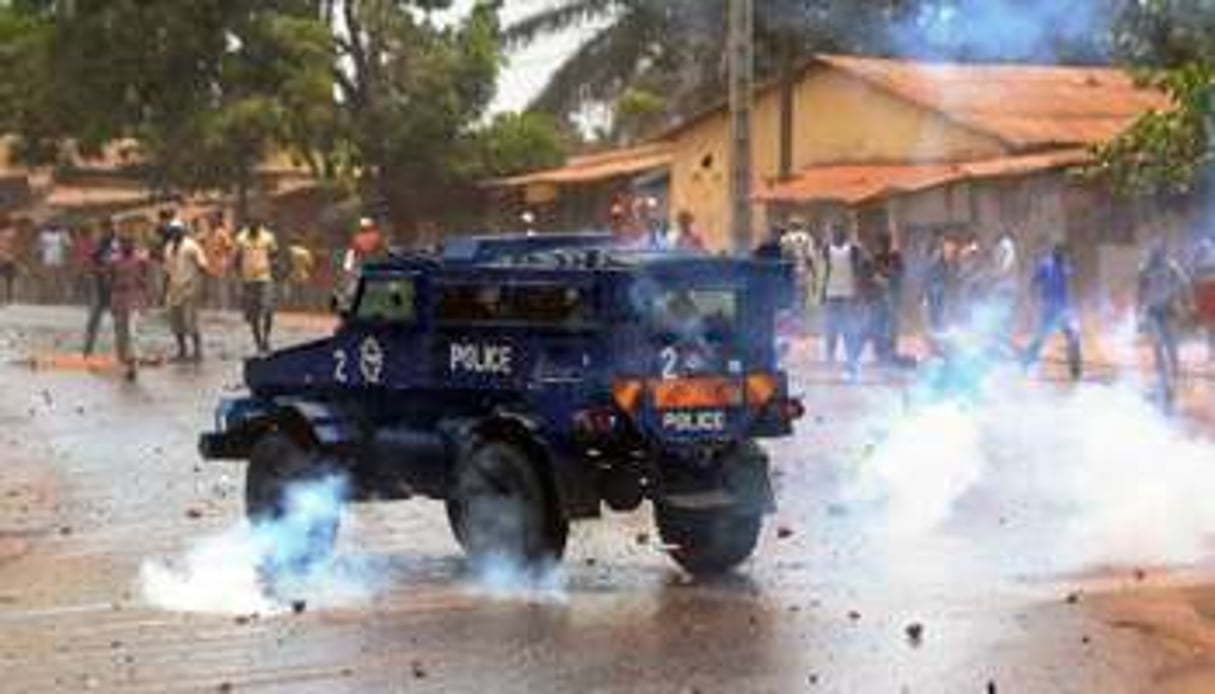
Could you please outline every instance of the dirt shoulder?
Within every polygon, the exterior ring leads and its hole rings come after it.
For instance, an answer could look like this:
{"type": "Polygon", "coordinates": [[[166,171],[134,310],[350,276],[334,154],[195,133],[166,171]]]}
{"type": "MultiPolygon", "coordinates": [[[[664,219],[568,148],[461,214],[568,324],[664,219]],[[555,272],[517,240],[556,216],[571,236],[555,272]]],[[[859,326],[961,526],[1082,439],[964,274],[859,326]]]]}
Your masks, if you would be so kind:
{"type": "Polygon", "coordinates": [[[1115,627],[1135,631],[1159,648],[1167,655],[1165,667],[1156,673],[1154,690],[1166,694],[1210,693],[1215,690],[1215,583],[1171,585],[1148,585],[1142,588],[1120,590],[1092,596],[1088,601],[1099,617],[1115,627]]]}

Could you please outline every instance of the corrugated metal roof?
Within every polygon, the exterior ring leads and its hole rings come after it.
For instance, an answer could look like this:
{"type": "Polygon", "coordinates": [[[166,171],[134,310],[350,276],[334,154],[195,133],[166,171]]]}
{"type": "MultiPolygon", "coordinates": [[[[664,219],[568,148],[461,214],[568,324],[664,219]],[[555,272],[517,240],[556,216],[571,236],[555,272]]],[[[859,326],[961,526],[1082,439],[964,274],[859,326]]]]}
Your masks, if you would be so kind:
{"type": "Polygon", "coordinates": [[[545,184],[560,185],[592,182],[641,173],[670,166],[672,159],[672,149],[668,143],[654,143],[636,147],[613,150],[594,154],[571,157],[565,166],[518,176],[491,181],[488,185],[495,187],[516,187],[535,184],[545,184]]]}
{"type": "Polygon", "coordinates": [[[1054,152],[959,163],[939,163],[908,165],[840,165],[813,167],[804,171],[792,180],[770,185],[756,193],[755,199],[764,202],[836,202],[851,205],[891,195],[910,193],[965,180],[997,178],[1058,169],[1083,163],[1089,159],[1089,153],[1081,149],[1069,149],[1054,152]]]}
{"type": "Polygon", "coordinates": [[[845,72],[925,108],[931,109],[967,126],[996,137],[1017,148],[1094,144],[1110,140],[1148,110],[1168,108],[1169,100],[1162,92],[1138,86],[1128,73],[1117,68],[1002,64],[925,63],[841,55],[818,55],[814,61],[845,72]]]}

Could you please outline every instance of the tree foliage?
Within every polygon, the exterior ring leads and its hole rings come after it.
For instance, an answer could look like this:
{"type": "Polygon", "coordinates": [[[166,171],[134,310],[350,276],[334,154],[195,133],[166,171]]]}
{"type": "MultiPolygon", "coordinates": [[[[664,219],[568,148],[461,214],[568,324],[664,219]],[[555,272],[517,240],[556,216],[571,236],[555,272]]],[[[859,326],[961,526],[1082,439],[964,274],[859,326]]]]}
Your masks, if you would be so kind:
{"type": "Polygon", "coordinates": [[[1191,63],[1181,67],[1144,76],[1145,83],[1168,94],[1174,103],[1173,108],[1145,113],[1122,135],[1096,149],[1096,160],[1087,173],[1108,181],[1120,192],[1127,195],[1169,195],[1190,193],[1213,161],[1211,144],[1213,108],[1211,87],[1215,72],[1208,64],[1191,63]]]}
{"type": "Polygon", "coordinates": [[[451,0],[77,0],[68,5],[52,0],[15,0],[0,7],[0,131],[17,135],[22,156],[33,163],[54,163],[69,153],[94,153],[116,140],[137,143],[150,185],[163,190],[226,189],[244,196],[255,183],[257,167],[271,155],[287,154],[320,177],[345,184],[363,193],[367,205],[408,231],[419,219],[438,216],[447,190],[469,185],[473,176],[511,173],[524,166],[556,164],[564,145],[551,120],[536,116],[513,116],[485,121],[503,56],[496,2],[481,1],[460,21],[440,21],[435,12],[450,9],[451,0]]]}
{"type": "Polygon", "coordinates": [[[1211,97],[1215,76],[1215,6],[1201,0],[1144,0],[1126,5],[1119,16],[1113,39],[1123,60],[1135,67],[1140,81],[1169,95],[1172,107],[1143,115],[1121,136],[1096,149],[1096,162],[1084,173],[1105,181],[1125,195],[1184,195],[1195,191],[1209,179],[1213,161],[1212,136],[1215,132],[1215,100],[1211,97]]]}

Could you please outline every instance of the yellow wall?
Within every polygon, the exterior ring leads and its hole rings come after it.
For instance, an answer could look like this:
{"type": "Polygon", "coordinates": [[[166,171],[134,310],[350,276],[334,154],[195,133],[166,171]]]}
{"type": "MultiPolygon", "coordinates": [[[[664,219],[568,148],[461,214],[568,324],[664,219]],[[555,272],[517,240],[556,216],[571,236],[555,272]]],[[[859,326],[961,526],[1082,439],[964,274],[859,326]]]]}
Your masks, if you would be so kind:
{"type": "MultiPolygon", "coordinates": [[[[850,163],[907,163],[916,161],[977,159],[1006,153],[1001,142],[958,125],[937,113],[898,98],[835,69],[822,67],[810,70],[798,86],[795,101],[794,172],[816,165],[850,163]]],[[[712,114],[674,134],[674,158],[671,171],[671,214],[685,208],[693,212],[708,241],[716,250],[729,248],[728,226],[729,120],[724,110],[712,114]]],[[[779,92],[771,88],[757,99],[754,107],[753,156],[757,188],[779,174],[779,92]]],[[[766,219],[757,205],[753,238],[758,239],[766,219]]]]}

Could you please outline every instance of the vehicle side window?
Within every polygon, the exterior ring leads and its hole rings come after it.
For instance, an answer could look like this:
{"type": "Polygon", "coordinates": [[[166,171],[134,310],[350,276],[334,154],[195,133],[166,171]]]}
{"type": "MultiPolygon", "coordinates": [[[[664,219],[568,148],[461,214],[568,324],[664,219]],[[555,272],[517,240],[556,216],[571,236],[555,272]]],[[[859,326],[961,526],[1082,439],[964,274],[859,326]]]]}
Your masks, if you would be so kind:
{"type": "Polygon", "coordinates": [[[368,279],[364,285],[355,315],[358,320],[376,322],[386,322],[412,324],[416,319],[416,302],[414,281],[408,279],[368,279]]]}
{"type": "Polygon", "coordinates": [[[591,299],[586,289],[553,285],[516,286],[489,284],[451,284],[438,287],[436,313],[441,324],[450,325],[491,324],[582,327],[591,320],[591,299]]]}

